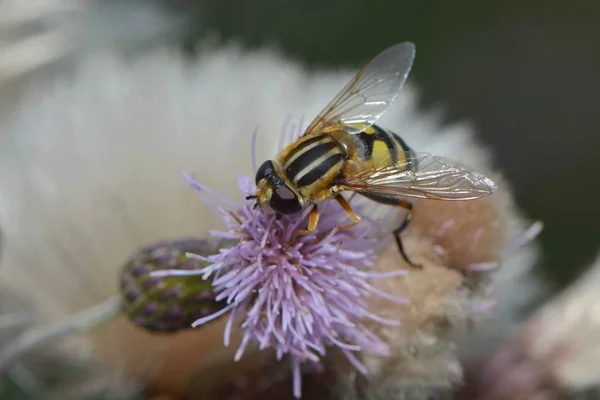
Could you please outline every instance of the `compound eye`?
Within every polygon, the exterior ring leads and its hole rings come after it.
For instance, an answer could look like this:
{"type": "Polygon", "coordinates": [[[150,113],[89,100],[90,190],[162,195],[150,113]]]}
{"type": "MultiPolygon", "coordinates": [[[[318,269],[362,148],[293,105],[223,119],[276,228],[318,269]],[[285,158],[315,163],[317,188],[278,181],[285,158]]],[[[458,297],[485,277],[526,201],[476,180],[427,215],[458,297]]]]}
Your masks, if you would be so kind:
{"type": "Polygon", "coordinates": [[[281,199],[284,200],[291,200],[296,198],[295,194],[286,186],[281,186],[276,189],[275,194],[277,196],[281,199]]]}
{"type": "Polygon", "coordinates": [[[297,196],[290,188],[285,185],[280,185],[274,192],[271,198],[270,203],[271,207],[277,212],[283,214],[293,214],[301,211],[302,207],[301,203],[297,196]]]}
{"type": "Polygon", "coordinates": [[[255,182],[258,186],[258,182],[262,179],[272,174],[274,169],[272,161],[268,160],[261,165],[256,174],[255,182]]]}

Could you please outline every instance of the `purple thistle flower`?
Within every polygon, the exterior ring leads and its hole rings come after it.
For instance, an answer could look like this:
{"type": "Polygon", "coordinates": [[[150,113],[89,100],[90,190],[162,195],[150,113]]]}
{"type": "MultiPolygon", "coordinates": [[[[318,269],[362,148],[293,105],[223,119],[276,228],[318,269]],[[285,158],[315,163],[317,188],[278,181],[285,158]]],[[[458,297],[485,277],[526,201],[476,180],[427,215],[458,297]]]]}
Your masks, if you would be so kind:
{"type": "MultiPolygon", "coordinates": [[[[354,210],[364,219],[351,229],[339,231],[334,227],[348,223],[348,216],[336,202],[325,201],[320,204],[321,219],[315,232],[297,237],[296,232],[307,227],[309,207],[299,216],[266,215],[249,200],[239,205],[223,197],[196,181],[193,175],[184,175],[184,179],[225,222],[228,229],[224,231],[210,231],[211,235],[235,241],[233,245],[207,257],[188,253],[189,257],[211,264],[199,270],[169,270],[152,272],[153,276],[181,276],[202,275],[205,280],[212,277],[215,301],[226,301],[227,307],[192,323],[196,327],[229,313],[224,335],[224,345],[229,345],[234,322],[241,318],[242,339],[234,360],[239,360],[250,342],[257,344],[260,349],[274,348],[278,361],[287,355],[291,359],[293,378],[293,392],[298,399],[301,395],[301,376],[300,367],[303,362],[318,363],[331,345],[342,351],[352,365],[363,374],[367,370],[355,355],[357,351],[384,356],[390,353],[387,344],[374,334],[364,322],[368,320],[391,326],[399,325],[399,321],[389,320],[368,311],[367,298],[374,295],[402,304],[408,304],[407,300],[381,292],[370,283],[374,279],[405,275],[405,270],[383,273],[371,272],[377,252],[387,240],[382,240],[377,224],[368,218],[365,204],[353,205],[354,210]]],[[[237,180],[242,193],[254,193],[256,189],[252,177],[244,176],[237,180]]]]}

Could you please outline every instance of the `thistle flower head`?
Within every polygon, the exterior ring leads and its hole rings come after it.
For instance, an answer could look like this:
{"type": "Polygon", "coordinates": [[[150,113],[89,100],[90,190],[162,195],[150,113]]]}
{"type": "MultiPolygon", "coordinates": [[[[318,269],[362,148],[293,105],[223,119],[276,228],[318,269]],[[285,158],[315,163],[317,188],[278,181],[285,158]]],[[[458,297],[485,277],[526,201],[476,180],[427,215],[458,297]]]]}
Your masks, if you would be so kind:
{"type": "MultiPolygon", "coordinates": [[[[305,360],[317,364],[331,346],[339,349],[360,372],[367,372],[354,353],[359,351],[379,355],[388,355],[388,346],[369,329],[367,320],[390,325],[397,325],[398,321],[389,320],[368,311],[366,298],[374,294],[405,305],[406,300],[384,294],[370,284],[371,279],[402,275],[407,271],[401,270],[385,274],[368,271],[375,261],[376,251],[382,243],[377,224],[365,215],[366,205],[354,205],[355,211],[363,216],[361,223],[348,230],[339,230],[335,227],[348,223],[346,214],[337,203],[325,202],[320,204],[321,219],[315,232],[299,236],[296,231],[307,228],[309,208],[293,216],[264,214],[251,199],[240,205],[222,197],[195,180],[191,175],[184,178],[221,217],[228,230],[211,232],[212,236],[235,241],[234,245],[207,257],[196,254],[187,255],[209,265],[199,270],[175,270],[157,271],[152,275],[165,277],[202,275],[204,279],[212,279],[216,301],[225,301],[228,305],[219,311],[195,321],[192,326],[200,326],[229,312],[228,320],[224,334],[225,345],[229,344],[234,323],[240,319],[241,343],[235,357],[236,361],[241,358],[248,344],[253,343],[261,349],[274,349],[278,360],[288,355],[291,359],[294,385],[294,396],[301,397],[300,366],[305,360]]],[[[239,187],[243,193],[254,193],[255,189],[252,177],[244,176],[239,179],[239,187]]]]}
{"type": "Polygon", "coordinates": [[[190,327],[191,323],[199,317],[209,315],[225,306],[224,302],[215,301],[211,284],[200,277],[193,277],[182,281],[174,278],[162,279],[151,277],[150,272],[157,270],[179,269],[192,270],[200,268],[206,263],[186,257],[187,251],[205,255],[213,253],[219,244],[195,239],[180,239],[178,240],[163,240],[138,250],[124,266],[121,272],[120,285],[123,310],[133,323],[149,331],[166,333],[179,331],[190,327]]]}

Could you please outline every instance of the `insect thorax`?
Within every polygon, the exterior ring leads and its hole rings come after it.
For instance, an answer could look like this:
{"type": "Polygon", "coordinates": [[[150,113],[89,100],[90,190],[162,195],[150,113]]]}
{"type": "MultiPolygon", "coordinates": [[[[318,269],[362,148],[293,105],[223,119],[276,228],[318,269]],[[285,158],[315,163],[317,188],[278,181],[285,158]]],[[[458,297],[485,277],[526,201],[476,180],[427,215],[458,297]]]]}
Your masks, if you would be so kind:
{"type": "Polygon", "coordinates": [[[278,157],[279,167],[288,182],[295,187],[305,200],[323,200],[331,195],[330,189],[336,179],[383,165],[404,164],[409,159],[411,151],[401,138],[391,132],[374,125],[369,127],[357,125],[352,125],[345,129],[333,129],[309,135],[300,139],[282,150],[278,157]]]}
{"type": "Polygon", "coordinates": [[[300,193],[305,200],[321,200],[326,198],[333,181],[340,175],[346,158],[346,152],[342,145],[329,133],[316,133],[302,138],[282,150],[278,157],[279,166],[287,179],[300,193]]]}

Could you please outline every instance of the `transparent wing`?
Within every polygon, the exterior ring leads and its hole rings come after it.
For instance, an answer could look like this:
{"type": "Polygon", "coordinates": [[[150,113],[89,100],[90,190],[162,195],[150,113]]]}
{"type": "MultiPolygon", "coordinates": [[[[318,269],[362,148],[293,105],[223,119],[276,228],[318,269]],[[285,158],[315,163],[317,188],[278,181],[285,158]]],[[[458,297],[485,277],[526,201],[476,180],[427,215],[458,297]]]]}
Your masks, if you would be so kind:
{"type": "Polygon", "coordinates": [[[451,160],[425,153],[416,153],[407,164],[396,166],[383,166],[360,173],[352,177],[346,177],[344,182],[340,186],[345,190],[350,190],[388,197],[408,197],[443,200],[469,200],[484,197],[493,193],[496,189],[496,184],[486,176],[451,160]]]}
{"type": "Polygon", "coordinates": [[[385,50],[378,55],[363,68],[355,76],[310,124],[304,133],[306,135],[321,129],[327,125],[340,124],[364,124],[361,131],[372,125],[383,115],[395,98],[406,80],[412,66],[415,54],[415,45],[409,42],[397,44],[385,50]]]}

